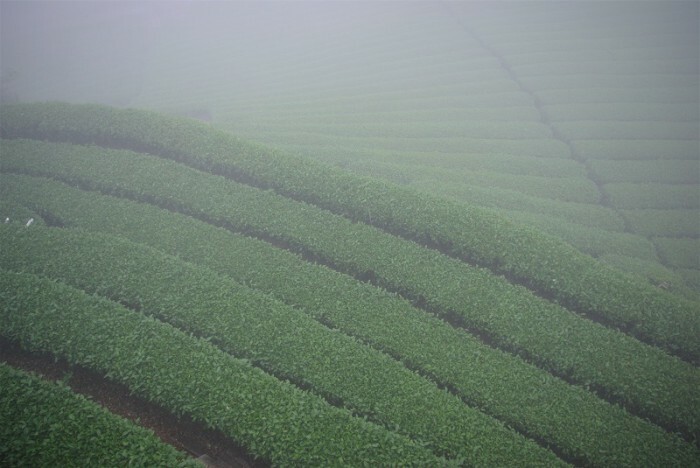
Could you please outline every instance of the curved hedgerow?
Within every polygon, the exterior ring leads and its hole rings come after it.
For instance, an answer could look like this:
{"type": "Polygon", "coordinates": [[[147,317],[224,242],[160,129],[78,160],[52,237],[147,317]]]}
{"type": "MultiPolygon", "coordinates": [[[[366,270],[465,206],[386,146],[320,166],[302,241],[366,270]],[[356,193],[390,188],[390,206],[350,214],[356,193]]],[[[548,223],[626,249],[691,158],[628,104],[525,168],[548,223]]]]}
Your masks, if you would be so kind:
{"type": "Polygon", "coordinates": [[[687,408],[693,408],[695,370],[692,366],[616,331],[594,324],[483,271],[360,223],[355,223],[307,205],[207,174],[167,161],[130,152],[40,142],[12,141],[7,143],[6,169],[48,174],[74,184],[152,203],[201,218],[211,223],[285,243],[357,277],[373,273],[376,283],[404,294],[444,317],[457,316],[473,329],[489,334],[495,344],[528,357],[555,374],[569,376],[573,381],[599,389],[615,400],[619,399],[650,414],[674,414],[670,420],[682,420],[691,428],[697,427],[698,415],[687,408]]]}
{"type": "Polygon", "coordinates": [[[147,247],[110,236],[64,230],[33,230],[3,236],[3,243],[9,247],[0,257],[3,265],[14,270],[36,273],[137,308],[143,313],[153,315],[186,331],[205,337],[222,349],[252,362],[275,375],[298,383],[365,418],[419,442],[438,455],[475,465],[558,464],[554,454],[506,428],[501,423],[463,404],[461,400],[440,389],[433,383],[419,376],[388,356],[322,325],[306,314],[202,267],[188,264],[147,247]]]}
{"type": "Polygon", "coordinates": [[[133,392],[163,406],[178,415],[187,414],[213,428],[220,429],[255,455],[278,465],[375,465],[405,464],[411,466],[442,466],[445,462],[406,438],[351,415],[348,411],[331,406],[321,399],[267,374],[243,360],[233,358],[202,339],[197,339],[155,319],[130,311],[115,303],[53,281],[30,274],[9,272],[0,268],[0,333],[4,338],[19,342],[28,349],[46,352],[105,374],[109,378],[124,384],[133,392]]]}
{"type": "MultiPolygon", "coordinates": [[[[207,267],[271,294],[348,334],[360,337],[458,392],[460,396],[490,414],[532,436],[549,444],[568,457],[603,464],[610,462],[608,456],[645,432],[643,426],[635,425],[634,420],[613,406],[608,406],[583,389],[569,385],[518,359],[488,347],[469,335],[417,310],[398,298],[321,266],[307,263],[290,253],[245,236],[236,235],[193,219],[148,205],[84,192],[49,179],[4,175],[2,196],[20,199],[49,211],[68,225],[120,235],[207,267]],[[601,421],[605,421],[606,437],[600,435],[601,421]],[[589,438],[585,434],[599,434],[589,438]]],[[[700,385],[700,376],[686,364],[681,364],[686,370],[660,397],[666,396],[664,405],[669,411],[670,421],[658,413],[645,416],[690,434],[693,417],[689,409],[697,405],[687,399],[694,391],[683,393],[678,382],[688,380],[700,385]]]]}
{"type": "Polygon", "coordinates": [[[66,385],[46,381],[33,374],[14,369],[6,364],[0,364],[0,458],[10,466],[115,466],[153,467],[196,466],[200,465],[157,438],[154,433],[111,413],[99,405],[72,391],[66,385]]]}
{"type": "MultiPolygon", "coordinates": [[[[262,147],[246,143],[206,125],[135,110],[117,110],[102,106],[53,103],[7,106],[3,113],[0,129],[4,137],[27,137],[124,147],[172,158],[202,169],[235,178],[262,188],[271,188],[286,196],[312,203],[353,219],[363,221],[416,241],[431,244],[455,257],[484,266],[559,302],[580,313],[603,318],[611,324],[694,362],[700,361],[700,316],[697,305],[680,299],[641,280],[605,266],[557,239],[509,222],[484,210],[441,200],[380,182],[356,177],[302,158],[276,154],[262,147]]],[[[655,229],[652,234],[663,235],[655,229]]]]}

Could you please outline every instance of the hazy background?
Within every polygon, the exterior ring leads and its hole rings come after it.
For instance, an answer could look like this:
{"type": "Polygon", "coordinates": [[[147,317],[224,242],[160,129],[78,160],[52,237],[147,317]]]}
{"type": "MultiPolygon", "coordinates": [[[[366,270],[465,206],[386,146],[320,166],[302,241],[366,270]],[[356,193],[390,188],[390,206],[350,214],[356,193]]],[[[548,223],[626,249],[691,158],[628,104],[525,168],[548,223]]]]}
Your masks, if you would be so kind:
{"type": "Polygon", "coordinates": [[[587,2],[575,1],[527,2],[66,2],[1,1],[1,41],[2,101],[64,100],[146,108],[203,119],[243,137],[332,164],[363,175],[378,177],[446,198],[490,208],[515,221],[528,223],[563,239],[596,258],[694,297],[700,292],[700,16],[698,2],[587,2]]]}

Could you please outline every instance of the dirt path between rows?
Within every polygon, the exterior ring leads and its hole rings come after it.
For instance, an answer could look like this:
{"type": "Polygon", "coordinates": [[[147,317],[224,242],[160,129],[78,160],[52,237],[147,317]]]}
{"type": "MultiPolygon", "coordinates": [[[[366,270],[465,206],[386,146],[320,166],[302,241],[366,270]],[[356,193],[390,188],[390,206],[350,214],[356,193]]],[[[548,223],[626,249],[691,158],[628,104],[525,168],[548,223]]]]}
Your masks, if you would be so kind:
{"type": "Polygon", "coordinates": [[[70,374],[67,384],[77,393],[87,397],[103,406],[113,413],[117,414],[153,431],[162,440],[168,444],[213,468],[252,468],[269,467],[268,463],[255,460],[223,433],[206,428],[203,424],[192,421],[189,417],[178,418],[160,407],[130,394],[128,388],[122,385],[108,380],[96,373],[78,366],[71,366],[63,359],[57,361],[49,354],[31,353],[22,349],[17,345],[0,338],[0,361],[5,362],[13,367],[38,374],[47,380],[58,381],[70,374]]]}

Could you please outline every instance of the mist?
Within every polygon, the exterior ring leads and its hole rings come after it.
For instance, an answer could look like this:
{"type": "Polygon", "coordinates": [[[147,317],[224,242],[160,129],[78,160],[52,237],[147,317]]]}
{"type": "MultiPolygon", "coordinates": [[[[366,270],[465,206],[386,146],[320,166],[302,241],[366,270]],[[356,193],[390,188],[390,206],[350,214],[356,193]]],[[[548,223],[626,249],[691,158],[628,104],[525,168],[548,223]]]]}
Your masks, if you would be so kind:
{"type": "Polygon", "coordinates": [[[699,15],[697,2],[293,2],[33,2],[3,1],[1,7],[2,101],[61,101],[141,108],[203,120],[248,140],[452,200],[482,206],[562,238],[588,254],[649,278],[655,284],[673,283],[694,289],[698,287],[697,225],[700,115],[699,15]]]}

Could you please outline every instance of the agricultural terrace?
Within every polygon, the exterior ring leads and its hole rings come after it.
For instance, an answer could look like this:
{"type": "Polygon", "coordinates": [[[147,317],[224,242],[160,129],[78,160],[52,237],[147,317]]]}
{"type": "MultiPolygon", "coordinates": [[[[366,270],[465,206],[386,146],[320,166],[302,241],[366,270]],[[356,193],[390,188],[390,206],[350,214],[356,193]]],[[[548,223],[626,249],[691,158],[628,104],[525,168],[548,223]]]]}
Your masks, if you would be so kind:
{"type": "Polygon", "coordinates": [[[250,144],[203,124],[147,112],[55,103],[6,105],[1,123],[3,158],[0,191],[4,206],[16,213],[31,213],[38,219],[28,227],[22,218],[3,224],[0,260],[4,280],[3,338],[31,350],[46,352],[115,379],[146,400],[220,430],[251,457],[271,464],[387,461],[413,464],[520,465],[590,464],[594,465],[695,464],[700,456],[695,441],[700,432],[698,394],[697,304],[597,262],[561,241],[482,209],[443,200],[250,144]],[[195,394],[187,390],[214,366],[224,368],[229,379],[245,374],[246,388],[215,378],[195,394]],[[357,428],[330,445],[324,439],[350,425],[357,428]],[[180,367],[201,354],[201,370],[193,372],[180,367]],[[558,284],[542,287],[546,274],[557,274],[558,284]],[[289,433],[288,428],[309,426],[318,432],[289,433]],[[580,272],[587,271],[589,288],[581,289],[580,272]],[[251,406],[245,395],[268,395],[251,406]],[[283,401],[297,409],[278,413],[283,401]]]}
{"type": "MultiPolygon", "coordinates": [[[[159,9],[148,1],[110,21],[96,8],[82,16],[54,10],[57,27],[44,32],[74,52],[62,61],[39,53],[15,54],[3,35],[3,66],[17,62],[28,70],[4,74],[0,111],[0,417],[0,458],[14,465],[195,466],[208,459],[240,467],[295,466],[700,466],[700,7],[695,2],[563,2],[557,3],[385,2],[314,4],[209,3],[206,8],[178,4],[151,24],[138,8],[159,9]],[[158,416],[150,418],[106,404],[111,386],[158,416]],[[176,444],[165,436],[165,424],[180,434],[199,436],[176,444]],[[130,37],[106,42],[128,18],[130,37]],[[77,382],[88,374],[94,387],[91,394],[77,382]]],[[[18,29],[5,19],[3,30],[18,29]]]]}
{"type": "MultiPolygon", "coordinates": [[[[393,24],[385,11],[382,24],[364,23],[361,38],[307,44],[301,34],[296,40],[306,45],[303,54],[286,53],[272,62],[255,63],[267,72],[237,92],[213,83],[196,97],[215,109],[216,124],[244,137],[333,164],[358,174],[380,178],[448,199],[489,208],[514,221],[524,223],[561,238],[583,252],[689,298],[698,299],[700,258],[695,251],[680,268],[674,259],[686,250],[669,246],[700,237],[698,220],[700,132],[697,4],[652,2],[641,4],[550,4],[484,8],[451,2],[439,6],[417,5],[393,24]]],[[[155,81],[137,104],[161,110],[181,96],[162,91],[162,81],[155,81]]],[[[154,63],[155,76],[175,75],[175,61],[154,63]]],[[[215,54],[217,43],[206,43],[215,54]]],[[[184,78],[171,81],[179,87],[184,78]]],[[[169,39],[161,47],[173,47],[169,39]]]]}

